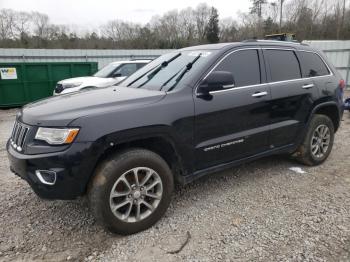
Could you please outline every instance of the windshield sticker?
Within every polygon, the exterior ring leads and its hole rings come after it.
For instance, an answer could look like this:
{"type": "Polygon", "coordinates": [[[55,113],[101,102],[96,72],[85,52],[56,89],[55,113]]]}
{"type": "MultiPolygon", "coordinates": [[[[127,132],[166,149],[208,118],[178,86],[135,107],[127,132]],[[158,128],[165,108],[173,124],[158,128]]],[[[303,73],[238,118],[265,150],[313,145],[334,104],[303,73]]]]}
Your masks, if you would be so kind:
{"type": "Polygon", "coordinates": [[[212,52],[202,51],[193,51],[195,52],[191,52],[187,55],[190,56],[194,56],[194,57],[199,55],[200,53],[201,55],[201,57],[206,57],[210,55],[211,53],[212,52]]]}

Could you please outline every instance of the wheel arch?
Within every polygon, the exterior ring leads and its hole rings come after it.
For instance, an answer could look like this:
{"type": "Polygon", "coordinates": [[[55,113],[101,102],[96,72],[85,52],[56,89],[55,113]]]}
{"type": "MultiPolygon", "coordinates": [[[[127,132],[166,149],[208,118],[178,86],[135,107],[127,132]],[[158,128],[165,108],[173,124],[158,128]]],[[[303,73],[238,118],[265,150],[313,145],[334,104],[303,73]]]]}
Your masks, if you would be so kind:
{"type": "Polygon", "coordinates": [[[109,136],[104,137],[100,143],[104,144],[103,149],[101,153],[97,159],[95,167],[92,173],[86,186],[85,193],[88,189],[89,185],[95,176],[95,172],[98,167],[100,163],[109,159],[119,152],[122,152],[129,149],[144,149],[149,150],[161,156],[166,162],[169,166],[173,174],[175,181],[183,184],[183,176],[188,172],[179,151],[180,149],[176,146],[175,142],[172,138],[167,135],[158,133],[160,134],[134,136],[120,140],[116,143],[110,141],[114,141],[116,140],[109,136]]]}
{"type": "Polygon", "coordinates": [[[320,114],[325,115],[329,117],[333,123],[335,132],[337,131],[340,125],[341,118],[341,114],[337,104],[334,102],[326,102],[318,105],[314,108],[308,120],[308,124],[309,124],[311,120],[313,115],[318,114],[320,114]]]}

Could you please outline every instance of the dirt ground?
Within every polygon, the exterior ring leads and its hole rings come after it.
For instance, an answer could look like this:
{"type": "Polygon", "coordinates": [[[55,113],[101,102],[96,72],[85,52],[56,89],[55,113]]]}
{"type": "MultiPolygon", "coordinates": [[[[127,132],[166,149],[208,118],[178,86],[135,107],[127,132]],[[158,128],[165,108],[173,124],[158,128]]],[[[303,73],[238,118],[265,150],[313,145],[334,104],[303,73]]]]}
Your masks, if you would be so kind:
{"type": "Polygon", "coordinates": [[[177,186],[171,206],[165,216],[152,228],[135,235],[123,237],[105,232],[94,220],[90,214],[87,201],[83,198],[73,201],[45,201],[37,197],[25,182],[11,173],[6,155],[5,144],[11,131],[16,110],[0,110],[0,261],[29,261],[34,260],[57,261],[233,261],[350,261],[350,114],[346,111],[340,129],[337,133],[333,150],[328,160],[319,167],[306,167],[284,157],[276,156],[262,159],[194,182],[184,187],[177,186]],[[179,253],[170,254],[183,244],[187,237],[189,242],[179,253]]]}

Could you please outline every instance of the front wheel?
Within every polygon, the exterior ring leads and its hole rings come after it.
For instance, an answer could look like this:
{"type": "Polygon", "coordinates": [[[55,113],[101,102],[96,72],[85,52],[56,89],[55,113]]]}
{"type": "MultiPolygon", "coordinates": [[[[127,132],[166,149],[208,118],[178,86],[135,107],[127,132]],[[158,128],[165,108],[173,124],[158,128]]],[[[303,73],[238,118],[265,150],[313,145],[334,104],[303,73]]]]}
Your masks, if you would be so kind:
{"type": "Polygon", "coordinates": [[[323,115],[315,114],[312,118],[305,138],[303,142],[299,147],[296,153],[295,153],[297,160],[304,164],[312,166],[321,164],[327,159],[332,149],[334,140],[334,127],[333,123],[329,117],[323,115]]]}
{"type": "Polygon", "coordinates": [[[163,215],[169,206],[174,185],[172,173],[166,162],[158,155],[151,151],[140,149],[133,149],[116,155],[103,163],[98,167],[96,173],[89,190],[89,196],[91,208],[97,220],[105,226],[109,230],[116,233],[124,235],[131,234],[147,229],[158,221],[163,215]]]}

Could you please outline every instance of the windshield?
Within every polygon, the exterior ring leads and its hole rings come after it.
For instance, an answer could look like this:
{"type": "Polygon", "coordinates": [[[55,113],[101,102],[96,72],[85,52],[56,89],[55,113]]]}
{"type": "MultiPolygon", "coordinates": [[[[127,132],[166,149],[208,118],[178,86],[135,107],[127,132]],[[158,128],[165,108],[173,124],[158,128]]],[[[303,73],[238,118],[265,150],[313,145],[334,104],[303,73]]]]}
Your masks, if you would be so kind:
{"type": "Polygon", "coordinates": [[[118,85],[125,87],[141,88],[146,89],[155,90],[172,91],[180,86],[176,84],[186,78],[185,72],[199,68],[205,64],[214,50],[194,50],[190,51],[177,51],[163,55],[145,66],[118,85]],[[187,65],[193,63],[193,65],[189,66],[187,65]]]}
{"type": "Polygon", "coordinates": [[[112,72],[118,67],[120,66],[120,64],[116,64],[112,63],[114,64],[109,64],[104,67],[93,75],[93,76],[98,77],[105,78],[109,77],[112,72]]]}

